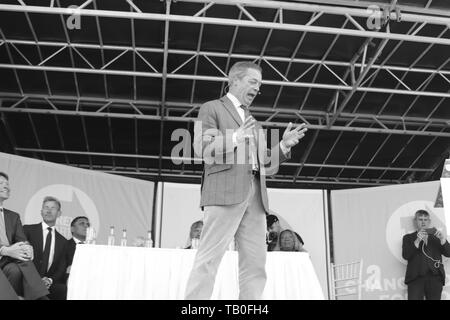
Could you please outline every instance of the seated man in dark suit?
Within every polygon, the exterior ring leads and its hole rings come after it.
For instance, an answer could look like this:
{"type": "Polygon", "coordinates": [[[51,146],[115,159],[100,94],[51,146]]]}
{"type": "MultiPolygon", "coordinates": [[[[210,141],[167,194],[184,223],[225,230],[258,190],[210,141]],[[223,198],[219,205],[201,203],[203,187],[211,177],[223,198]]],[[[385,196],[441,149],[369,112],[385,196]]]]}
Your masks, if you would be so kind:
{"type": "Polygon", "coordinates": [[[408,287],[408,300],[440,300],[446,276],[442,260],[442,255],[450,258],[450,245],[446,238],[446,233],[435,229],[429,231],[431,222],[430,215],[426,210],[418,210],[415,214],[414,220],[418,230],[403,237],[402,252],[403,259],[408,260],[405,278],[405,283],[408,287]]]}
{"type": "Polygon", "coordinates": [[[34,251],[34,257],[33,261],[43,281],[50,292],[49,298],[53,300],[62,300],[66,299],[67,289],[65,282],[66,258],[66,247],[67,239],[58,232],[55,227],[57,218],[61,215],[61,204],[59,200],[53,197],[45,197],[43,201],[41,212],[43,222],[36,224],[28,225],[24,225],[24,231],[27,238],[33,247],[34,251]]]}
{"type": "Polygon", "coordinates": [[[71,224],[71,228],[72,238],[68,240],[67,239],[66,260],[67,262],[66,279],[70,273],[70,269],[72,264],[77,244],[85,244],[86,238],[87,228],[91,226],[88,218],[84,216],[78,216],[72,220],[71,224]]]}
{"type": "Polygon", "coordinates": [[[28,300],[43,299],[48,299],[49,292],[40,277],[34,265],[31,261],[33,258],[33,247],[29,245],[25,236],[19,214],[3,208],[3,203],[10,197],[9,179],[7,174],[0,172],[0,268],[18,295],[23,297],[28,300]]]}

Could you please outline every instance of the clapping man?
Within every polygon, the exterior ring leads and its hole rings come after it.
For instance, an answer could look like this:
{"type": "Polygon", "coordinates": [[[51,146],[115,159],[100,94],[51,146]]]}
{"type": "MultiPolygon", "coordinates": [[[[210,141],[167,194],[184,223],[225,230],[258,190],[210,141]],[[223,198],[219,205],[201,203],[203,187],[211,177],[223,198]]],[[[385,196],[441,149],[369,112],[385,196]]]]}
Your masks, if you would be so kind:
{"type": "Polygon", "coordinates": [[[445,233],[434,228],[430,228],[431,221],[430,214],[425,210],[418,210],[415,214],[414,221],[418,230],[403,237],[402,254],[404,259],[408,261],[405,278],[405,283],[408,287],[408,299],[411,300],[440,300],[446,275],[442,261],[442,255],[450,258],[450,245],[447,240],[445,233]]]}

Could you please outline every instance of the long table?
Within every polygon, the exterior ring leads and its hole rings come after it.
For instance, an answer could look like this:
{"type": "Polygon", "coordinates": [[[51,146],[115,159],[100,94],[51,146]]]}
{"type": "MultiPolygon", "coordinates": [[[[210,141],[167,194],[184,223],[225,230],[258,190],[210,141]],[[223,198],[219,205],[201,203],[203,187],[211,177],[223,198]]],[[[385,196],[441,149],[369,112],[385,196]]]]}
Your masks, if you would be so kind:
{"type": "MultiPolygon", "coordinates": [[[[196,250],[109,246],[84,244],[77,246],[68,283],[68,299],[73,300],[130,300],[149,300],[153,299],[166,300],[183,299],[187,281],[194,261],[196,250]]],[[[318,300],[324,299],[323,293],[308,253],[302,252],[268,252],[266,265],[267,281],[262,299],[272,300],[279,299],[318,300]]],[[[233,300],[238,299],[238,256],[236,251],[227,251],[220,264],[212,296],[216,300],[233,300]]]]}

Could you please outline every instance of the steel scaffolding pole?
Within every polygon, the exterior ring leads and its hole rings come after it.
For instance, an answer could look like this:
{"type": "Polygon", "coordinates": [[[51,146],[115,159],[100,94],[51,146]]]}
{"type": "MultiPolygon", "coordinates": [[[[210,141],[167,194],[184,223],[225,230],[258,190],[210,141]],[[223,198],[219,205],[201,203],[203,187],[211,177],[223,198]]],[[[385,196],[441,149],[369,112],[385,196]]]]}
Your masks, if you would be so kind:
{"type": "MultiPolygon", "coordinates": [[[[421,43],[432,43],[446,45],[450,45],[450,39],[438,39],[431,37],[393,33],[388,33],[372,31],[365,31],[357,29],[343,29],[328,27],[312,26],[284,23],[273,23],[264,21],[241,20],[207,17],[196,17],[180,15],[148,13],[128,12],[105,10],[78,9],[68,8],[55,8],[32,6],[10,5],[1,4],[0,11],[29,13],[46,14],[58,14],[100,17],[162,21],[169,22],[179,22],[201,24],[201,23],[208,24],[230,26],[239,26],[243,27],[292,31],[303,31],[316,33],[335,34],[358,37],[371,37],[381,39],[402,41],[402,40],[421,43]]],[[[445,18],[432,16],[408,14],[403,14],[401,20],[411,22],[425,22],[435,24],[450,25],[450,18],[445,18]]],[[[335,7],[329,9],[329,13],[350,14],[347,8],[341,8],[335,7]]],[[[352,13],[352,15],[359,15],[363,17],[369,17],[371,13],[366,10],[359,10],[359,12],[352,13]]],[[[323,8],[313,8],[304,11],[325,12],[323,8]]]]}
{"type": "MultiPolygon", "coordinates": [[[[161,48],[141,47],[137,46],[135,47],[123,45],[110,45],[82,43],[77,43],[73,42],[69,44],[64,42],[46,41],[38,41],[37,43],[33,41],[16,39],[5,39],[4,43],[23,45],[34,45],[56,47],[70,47],[80,49],[115,50],[124,51],[126,50],[139,52],[158,53],[163,54],[165,50],[161,48]]],[[[200,50],[200,51],[176,49],[168,49],[168,53],[172,55],[185,55],[192,56],[197,54],[201,56],[205,56],[221,58],[231,58],[249,60],[254,60],[260,57],[254,54],[234,53],[231,50],[227,53],[200,50]]],[[[280,62],[305,64],[309,64],[313,65],[322,64],[329,66],[351,67],[353,63],[342,61],[314,59],[296,58],[292,54],[290,58],[284,57],[265,55],[264,59],[269,61],[280,62]]],[[[396,71],[427,73],[431,74],[436,73],[436,69],[420,67],[415,68],[380,64],[373,64],[371,69],[378,69],[396,71]]],[[[438,72],[445,75],[450,75],[450,70],[442,70],[438,72]]],[[[360,67],[364,64],[357,62],[353,64],[356,67],[360,67]]]]}
{"type": "MultiPolygon", "coordinates": [[[[56,67],[46,66],[37,66],[10,64],[0,64],[0,68],[20,70],[34,70],[45,71],[66,72],[71,73],[75,72],[79,73],[96,74],[132,76],[169,79],[188,80],[199,80],[221,82],[225,82],[229,80],[225,77],[194,75],[168,74],[164,77],[163,73],[140,72],[117,70],[97,70],[82,68],[56,67]]],[[[271,80],[264,80],[261,82],[265,85],[300,87],[335,90],[368,92],[379,93],[387,93],[416,96],[441,97],[450,98],[450,93],[446,92],[436,92],[414,91],[394,89],[384,88],[356,87],[340,85],[325,84],[307,83],[291,82],[271,80]]]]}
{"type": "MultiPolygon", "coordinates": [[[[107,106],[111,105],[115,107],[129,110],[130,101],[134,105],[139,105],[140,111],[145,111],[145,114],[152,113],[158,116],[157,112],[162,102],[155,100],[140,100],[132,101],[125,99],[108,99],[96,97],[82,97],[58,95],[51,96],[38,94],[28,94],[23,96],[19,94],[4,92],[0,92],[0,96],[7,102],[13,103],[9,107],[3,106],[6,110],[17,109],[21,101],[40,102],[51,100],[58,104],[72,106],[73,110],[64,110],[69,111],[80,112],[78,107],[81,103],[85,107],[84,111],[89,112],[87,108],[92,108],[94,113],[101,115],[107,106]],[[99,106],[103,106],[102,108],[98,109],[99,106]]],[[[377,115],[365,113],[350,113],[342,112],[337,121],[370,123],[401,124],[407,126],[428,124],[432,127],[444,127],[446,128],[450,126],[450,119],[423,117],[384,115],[377,115]]],[[[251,107],[255,116],[270,117],[286,118],[288,120],[298,116],[298,111],[294,109],[278,108],[275,110],[265,107],[261,107],[257,105],[251,107]]],[[[185,102],[180,102],[166,101],[166,109],[184,112],[200,106],[185,102]]],[[[331,117],[334,113],[330,112],[308,110],[303,110],[301,115],[309,119],[326,119],[331,117]]],[[[123,114],[127,119],[128,115],[135,116],[134,114],[120,112],[118,115],[123,114]]],[[[192,114],[186,114],[181,117],[194,118],[192,114]]],[[[43,110],[42,113],[48,113],[49,109],[36,109],[43,110]]],[[[27,111],[27,108],[22,108],[21,111],[27,111]]],[[[267,119],[265,123],[271,123],[267,119]]]]}
{"type": "MultiPolygon", "coordinates": [[[[157,160],[161,157],[157,155],[127,154],[121,153],[93,152],[51,149],[29,148],[16,147],[16,151],[29,152],[36,152],[60,154],[71,155],[85,155],[103,157],[107,156],[108,157],[128,158],[137,159],[146,159],[157,160]]],[[[367,170],[386,170],[404,172],[404,171],[419,172],[432,172],[433,169],[422,168],[400,167],[363,166],[334,164],[310,163],[296,163],[288,162],[286,163],[282,163],[281,166],[296,167],[329,168],[341,168],[367,170]]],[[[184,161],[190,164],[201,164],[203,159],[190,157],[180,157],[162,156],[162,160],[173,160],[184,161]]]]}
{"type": "MultiPolygon", "coordinates": [[[[126,114],[120,113],[104,113],[81,111],[73,111],[49,109],[21,108],[10,108],[0,107],[0,112],[22,113],[33,114],[52,114],[72,116],[89,116],[93,117],[110,118],[136,119],[160,121],[161,117],[157,115],[126,114]]],[[[392,134],[435,137],[450,137],[450,132],[403,129],[376,128],[358,127],[353,127],[334,125],[330,127],[326,125],[307,124],[307,128],[311,129],[335,131],[358,132],[385,134],[392,134]]],[[[172,116],[166,116],[164,121],[185,122],[192,122],[196,121],[196,118],[192,118],[172,116]]],[[[261,121],[260,124],[265,127],[282,128],[287,127],[287,122],[269,122],[261,121]]]]}

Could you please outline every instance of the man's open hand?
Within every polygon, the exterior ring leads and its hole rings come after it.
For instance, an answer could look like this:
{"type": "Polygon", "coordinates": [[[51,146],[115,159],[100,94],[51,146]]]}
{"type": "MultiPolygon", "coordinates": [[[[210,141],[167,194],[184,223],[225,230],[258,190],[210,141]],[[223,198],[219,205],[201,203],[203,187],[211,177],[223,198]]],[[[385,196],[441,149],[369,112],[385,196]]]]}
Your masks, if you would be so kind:
{"type": "Polygon", "coordinates": [[[307,130],[305,122],[301,124],[296,127],[297,128],[292,129],[294,125],[290,122],[287,127],[283,135],[283,136],[282,140],[285,146],[285,147],[290,148],[294,146],[300,142],[298,141],[304,137],[307,130]]]}

